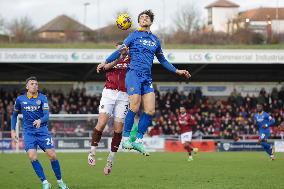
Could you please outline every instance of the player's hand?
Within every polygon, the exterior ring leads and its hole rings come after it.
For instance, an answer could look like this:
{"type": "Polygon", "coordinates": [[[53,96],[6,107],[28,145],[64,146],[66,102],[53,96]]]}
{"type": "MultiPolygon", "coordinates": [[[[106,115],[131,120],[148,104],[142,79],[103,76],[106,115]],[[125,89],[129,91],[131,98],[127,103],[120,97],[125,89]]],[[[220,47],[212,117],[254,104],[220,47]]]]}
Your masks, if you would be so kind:
{"type": "Polygon", "coordinates": [[[176,73],[181,76],[185,76],[187,79],[191,77],[190,73],[186,70],[178,70],[177,68],[176,73]]]}
{"type": "Polygon", "coordinates": [[[100,63],[97,67],[97,73],[101,73],[100,72],[104,67],[106,64],[107,63],[104,62],[100,63]]]}
{"type": "Polygon", "coordinates": [[[33,125],[37,128],[39,128],[41,124],[41,120],[39,118],[37,121],[36,119],[33,123],[33,125]]]}
{"type": "Polygon", "coordinates": [[[19,141],[15,130],[11,130],[11,138],[13,142],[18,143],[18,141],[19,141]]]}

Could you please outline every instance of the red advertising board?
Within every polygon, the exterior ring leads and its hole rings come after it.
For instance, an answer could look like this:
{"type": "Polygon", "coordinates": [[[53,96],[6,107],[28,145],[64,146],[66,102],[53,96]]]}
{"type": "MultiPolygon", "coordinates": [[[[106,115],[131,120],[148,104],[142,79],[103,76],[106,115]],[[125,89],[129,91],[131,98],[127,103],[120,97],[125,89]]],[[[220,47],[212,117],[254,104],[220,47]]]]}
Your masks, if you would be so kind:
{"type": "MultiPolygon", "coordinates": [[[[192,141],[192,144],[194,148],[198,148],[199,151],[204,152],[215,152],[216,150],[216,146],[214,141],[210,141],[211,140],[207,141],[192,141]]],[[[166,140],[165,145],[165,151],[170,152],[185,152],[185,150],[182,143],[180,141],[172,140],[166,140]]]]}

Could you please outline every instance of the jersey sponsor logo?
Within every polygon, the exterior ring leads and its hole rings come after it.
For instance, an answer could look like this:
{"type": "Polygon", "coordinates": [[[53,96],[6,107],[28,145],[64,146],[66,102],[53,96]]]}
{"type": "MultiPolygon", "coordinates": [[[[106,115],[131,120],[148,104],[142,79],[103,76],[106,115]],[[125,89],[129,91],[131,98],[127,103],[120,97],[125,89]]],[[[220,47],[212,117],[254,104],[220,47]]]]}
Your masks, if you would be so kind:
{"type": "Polygon", "coordinates": [[[24,102],[22,103],[26,105],[27,103],[28,102],[24,102]]]}
{"type": "Polygon", "coordinates": [[[37,111],[39,109],[38,106],[25,106],[24,108],[25,110],[30,112],[37,111]]]}
{"type": "Polygon", "coordinates": [[[152,41],[144,39],[145,40],[140,39],[139,42],[146,46],[150,46],[151,47],[156,46],[156,43],[152,41]]]}

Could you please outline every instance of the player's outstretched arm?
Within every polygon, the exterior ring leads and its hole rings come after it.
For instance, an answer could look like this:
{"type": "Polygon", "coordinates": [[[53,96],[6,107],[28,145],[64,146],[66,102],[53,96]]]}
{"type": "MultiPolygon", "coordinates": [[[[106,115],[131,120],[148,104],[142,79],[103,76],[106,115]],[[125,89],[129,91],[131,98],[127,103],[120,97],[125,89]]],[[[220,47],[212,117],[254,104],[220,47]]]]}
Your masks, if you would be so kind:
{"type": "Polygon", "coordinates": [[[169,71],[173,72],[181,76],[186,76],[184,77],[189,78],[191,77],[190,73],[186,70],[180,70],[175,68],[172,64],[167,61],[163,54],[164,53],[157,53],[156,56],[158,60],[162,65],[164,67],[169,71]]]}
{"type": "Polygon", "coordinates": [[[105,62],[106,64],[111,63],[116,60],[121,56],[121,51],[125,49],[126,48],[128,47],[124,44],[121,45],[121,46],[108,57],[105,62]]]}
{"type": "Polygon", "coordinates": [[[108,63],[108,64],[104,62],[100,63],[97,67],[97,73],[99,73],[103,70],[106,70],[104,71],[111,69],[118,63],[118,59],[110,63],[108,63]]]}

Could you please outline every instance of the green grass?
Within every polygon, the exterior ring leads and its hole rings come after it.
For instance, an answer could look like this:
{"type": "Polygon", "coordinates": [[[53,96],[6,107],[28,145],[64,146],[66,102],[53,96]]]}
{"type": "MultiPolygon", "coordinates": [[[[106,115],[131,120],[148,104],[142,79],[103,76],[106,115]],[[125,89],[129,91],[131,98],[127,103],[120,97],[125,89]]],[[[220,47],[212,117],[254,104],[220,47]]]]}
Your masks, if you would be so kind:
{"type": "MultiPolygon", "coordinates": [[[[72,48],[77,49],[112,49],[114,48],[114,44],[110,43],[92,43],[89,42],[85,43],[0,43],[0,48],[64,48],[68,49],[72,48]]],[[[284,43],[280,44],[262,45],[203,45],[181,44],[166,44],[162,47],[165,49],[284,49],[284,43]]]]}
{"type": "MultiPolygon", "coordinates": [[[[152,153],[150,157],[146,157],[133,153],[118,153],[113,170],[110,176],[104,176],[102,171],[105,164],[107,153],[98,153],[97,158],[103,159],[97,161],[96,167],[92,168],[88,167],[86,160],[88,154],[80,153],[58,153],[65,182],[69,185],[70,189],[128,189],[138,189],[142,188],[149,189],[190,189],[242,189],[277,189],[284,188],[284,171],[283,167],[284,163],[284,154],[277,154],[277,160],[272,162],[264,152],[254,153],[255,152],[241,153],[238,152],[234,153],[201,153],[196,156],[194,162],[186,162],[186,153],[152,153]]],[[[41,187],[39,182],[25,154],[0,154],[0,188],[19,189],[32,189],[41,187]]],[[[52,184],[53,188],[57,188],[55,184],[56,182],[49,163],[44,154],[40,154],[39,158],[45,170],[47,177],[52,184]]]]}

